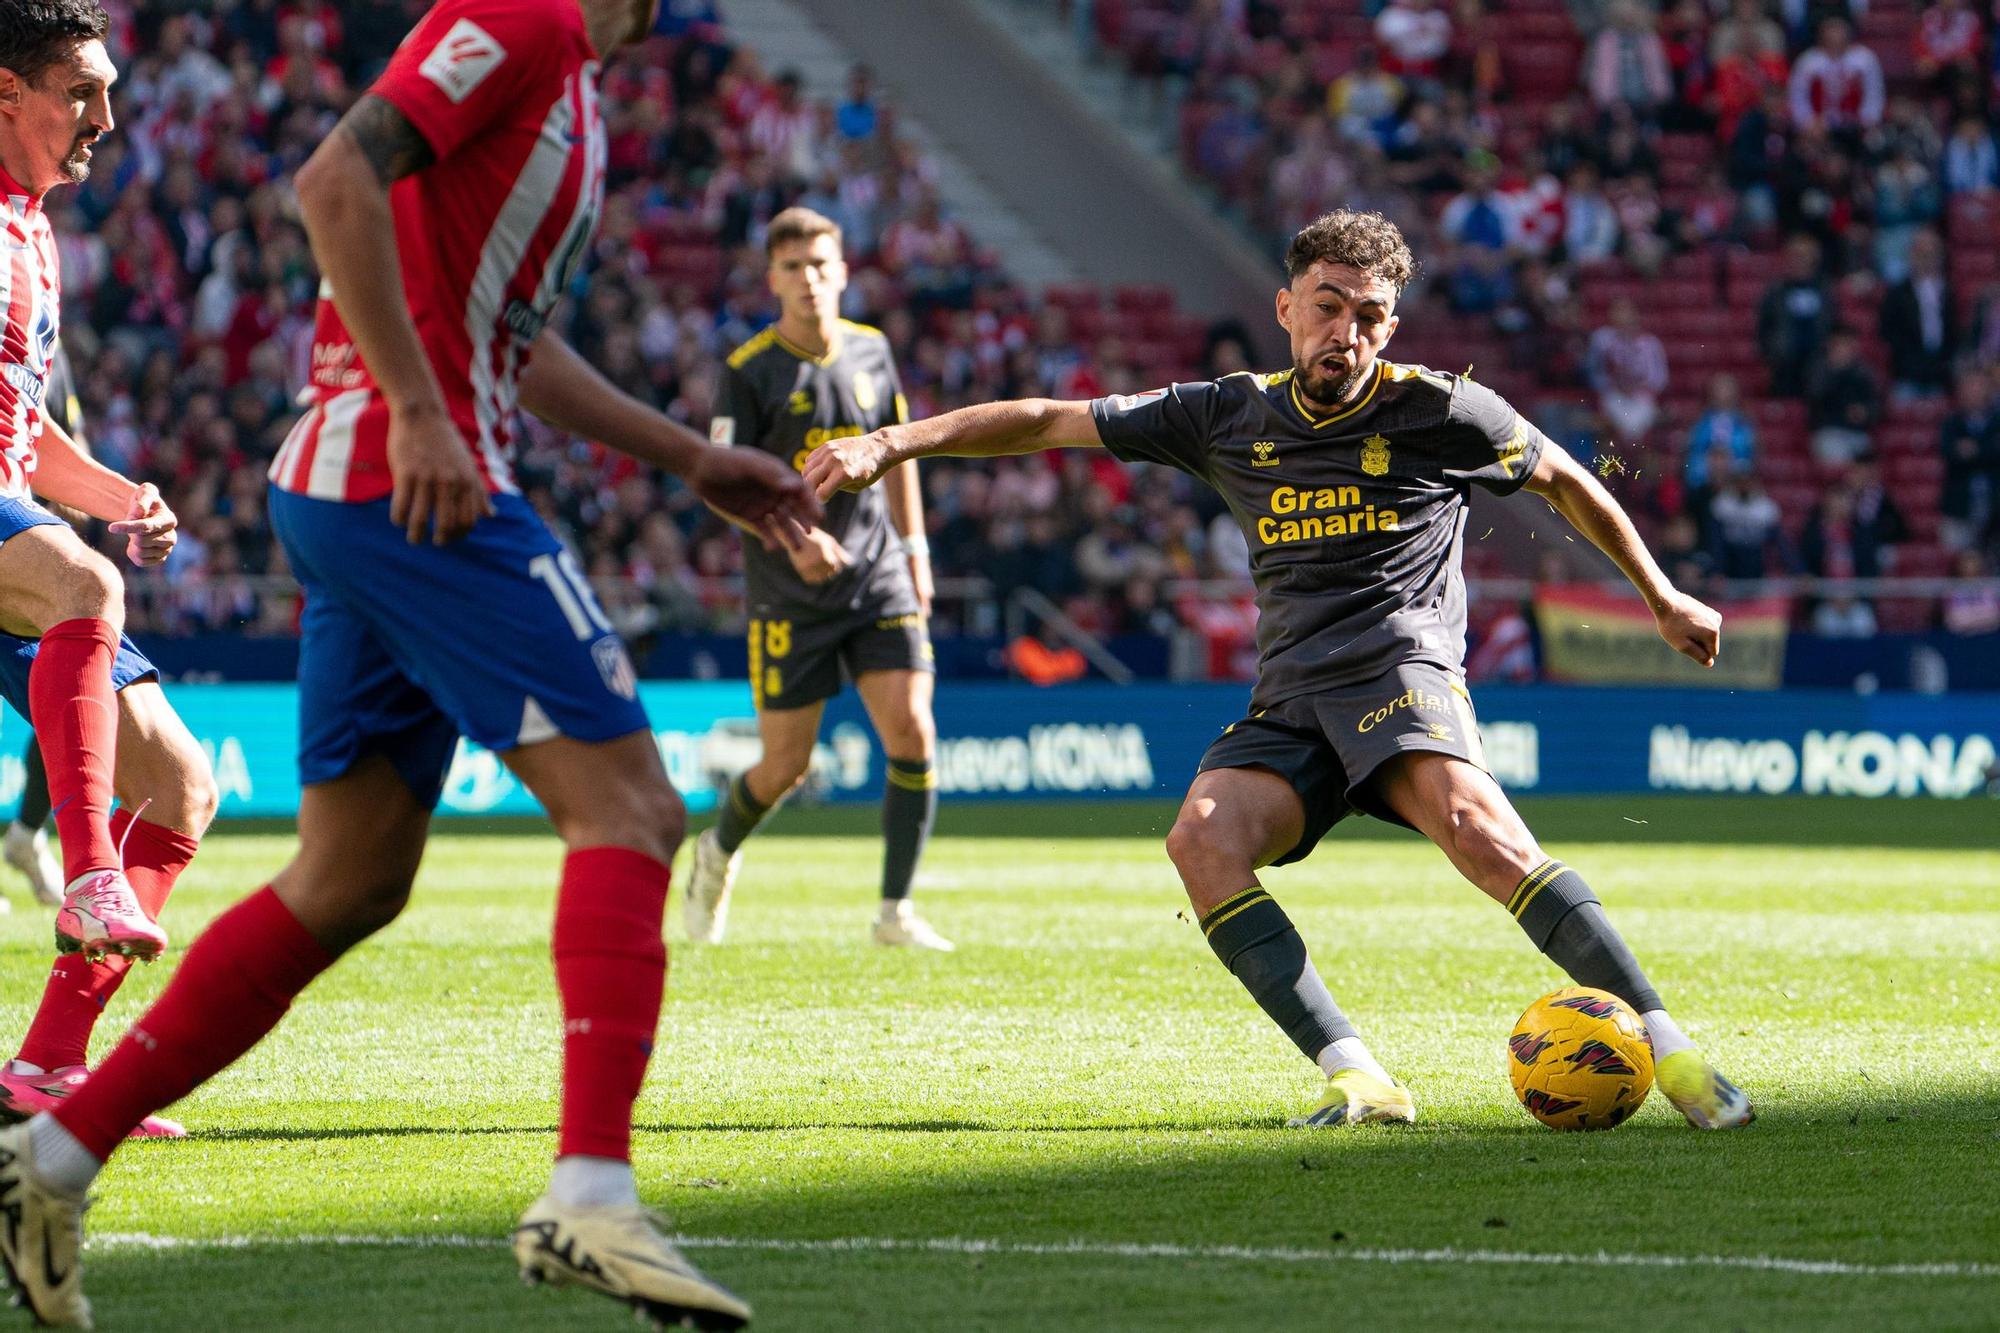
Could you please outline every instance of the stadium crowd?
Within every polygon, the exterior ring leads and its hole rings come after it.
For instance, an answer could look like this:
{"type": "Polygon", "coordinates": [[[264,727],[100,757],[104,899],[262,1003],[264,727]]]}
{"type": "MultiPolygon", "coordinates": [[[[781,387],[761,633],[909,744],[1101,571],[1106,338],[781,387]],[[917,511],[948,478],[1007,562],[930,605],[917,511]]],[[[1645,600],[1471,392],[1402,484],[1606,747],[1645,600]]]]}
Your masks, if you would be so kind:
{"type": "MultiPolygon", "coordinates": [[[[1987,17],[1951,0],[1914,21],[1888,72],[1841,4],[1683,1],[1661,15],[1633,2],[1395,0],[1370,17],[1355,0],[1094,0],[1096,32],[1139,75],[1176,86],[1185,160],[1273,240],[1328,205],[1379,209],[1404,225],[1427,268],[1402,356],[1496,366],[1489,378],[1582,454],[1610,439],[1633,460],[1625,490],[1685,576],[1981,572],[1992,553],[2000,461],[2000,249],[1966,244],[1975,225],[2000,238],[1996,161],[1987,17]],[[1445,306],[1487,325],[1475,357],[1414,332],[1445,306]],[[1698,301],[1664,322],[1653,290],[1663,282],[1698,301]]],[[[262,510],[263,468],[291,423],[308,353],[315,277],[286,179],[393,51],[424,0],[113,0],[120,121],[87,185],[57,197],[71,353],[93,447],[170,495],[184,519],[184,548],[159,576],[136,576],[135,627],[158,634],[221,628],[288,633],[297,608],[265,576],[284,574],[262,510]]],[[[565,308],[566,334],[615,382],[702,429],[721,357],[775,316],[762,277],[761,227],[781,207],[801,201],[839,220],[856,270],[848,313],[890,334],[914,413],[1023,393],[1079,397],[1245,367],[1245,342],[1177,311],[1165,289],[1022,291],[943,206],[929,165],[862,67],[838,97],[818,102],[730,34],[711,0],[669,0],[655,39],[616,58],[604,77],[612,134],[606,224],[565,308]]],[[[1176,595],[1188,580],[1241,578],[1248,556],[1233,523],[1187,479],[1077,454],[926,472],[938,573],[982,579],[997,600],[1024,586],[1053,596],[1090,630],[1158,633],[1189,623],[1223,646],[1247,639],[1247,603],[1176,595]]],[[[531,425],[520,470],[524,488],[570,542],[628,631],[735,624],[738,538],[672,483],[583,443],[531,425]]],[[[1991,628],[2000,608],[1945,604],[1946,624],[1991,628]]],[[[1820,619],[1847,632],[1873,621],[1864,601],[1820,619]]],[[[946,600],[939,629],[948,634],[973,603],[946,600]]]]}
{"type": "MultiPolygon", "coordinates": [[[[1096,41],[1134,75],[1175,92],[1182,162],[1271,243],[1333,203],[1377,209],[1400,222],[1425,263],[1428,300],[1460,314],[1447,345],[1406,329],[1397,348],[1408,360],[1435,346],[1453,367],[1472,362],[1577,453],[1603,460],[1686,581],[1776,576],[1985,575],[1993,568],[2000,475],[2000,44],[1991,40],[2000,5],[1985,13],[1969,0],[1665,0],[1093,0],[1084,16],[1096,41]]],[[[1895,627],[1987,632],[2000,624],[1990,592],[1893,606],[1895,627]]],[[[1813,608],[1810,622],[1824,634],[1867,635],[1878,623],[1867,599],[1834,598],[1813,608]]]]}

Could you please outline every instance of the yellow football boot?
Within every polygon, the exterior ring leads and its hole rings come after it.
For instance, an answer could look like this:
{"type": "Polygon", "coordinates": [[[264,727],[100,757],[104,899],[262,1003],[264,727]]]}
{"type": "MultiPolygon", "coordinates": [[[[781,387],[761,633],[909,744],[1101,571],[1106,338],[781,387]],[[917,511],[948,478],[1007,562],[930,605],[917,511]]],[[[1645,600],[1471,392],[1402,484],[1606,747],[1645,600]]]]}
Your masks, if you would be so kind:
{"type": "Polygon", "coordinates": [[[1739,1128],[1754,1120],[1754,1110],[1746,1095],[1711,1066],[1696,1050],[1689,1048],[1678,1051],[1657,1062],[1655,1073],[1655,1084],[1694,1128],[1708,1130],[1739,1128]]]}
{"type": "Polygon", "coordinates": [[[1357,1068],[1347,1068],[1339,1071],[1329,1078],[1319,1101],[1307,1114],[1287,1120],[1288,1127],[1335,1127],[1374,1123],[1415,1123],[1414,1103],[1410,1093],[1401,1083],[1382,1079],[1357,1068]]]}

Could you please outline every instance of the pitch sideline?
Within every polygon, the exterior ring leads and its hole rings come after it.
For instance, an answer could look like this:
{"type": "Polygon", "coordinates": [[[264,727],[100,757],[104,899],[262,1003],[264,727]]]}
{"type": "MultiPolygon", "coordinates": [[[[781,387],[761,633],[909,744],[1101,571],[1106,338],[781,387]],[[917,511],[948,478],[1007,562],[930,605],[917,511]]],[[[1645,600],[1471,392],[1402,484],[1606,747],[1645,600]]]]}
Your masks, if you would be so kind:
{"type": "MultiPolygon", "coordinates": [[[[1349,1248],[1335,1249],[1090,1241],[1018,1242],[956,1237],[929,1238],[849,1237],[815,1240],[676,1236],[675,1243],[690,1249],[769,1251],[786,1253],[899,1252],[969,1255],[1195,1260],[1271,1263],[1503,1266],[1568,1266],[1652,1269],[1732,1269],[1820,1276],[2000,1279],[2000,1264],[1972,1262],[1872,1264],[1753,1255],[1685,1255],[1596,1252],[1535,1252],[1433,1248],[1349,1248]]],[[[413,1248],[468,1249],[501,1248],[505,1238],[451,1234],[398,1237],[337,1234],[259,1237],[188,1238],[135,1232],[102,1234],[89,1239],[90,1251],[409,1246],[413,1248]]]]}

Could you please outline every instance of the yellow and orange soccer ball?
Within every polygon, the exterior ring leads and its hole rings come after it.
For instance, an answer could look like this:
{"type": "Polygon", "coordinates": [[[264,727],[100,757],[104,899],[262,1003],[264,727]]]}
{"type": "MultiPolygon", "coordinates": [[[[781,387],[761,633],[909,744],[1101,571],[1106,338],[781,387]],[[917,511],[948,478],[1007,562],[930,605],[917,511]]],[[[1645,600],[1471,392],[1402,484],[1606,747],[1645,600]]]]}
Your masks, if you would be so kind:
{"type": "Polygon", "coordinates": [[[1509,1038],[1509,1069],[1514,1092],[1531,1115],[1557,1130],[1598,1130],[1618,1127],[1642,1105],[1654,1081],[1652,1045],[1643,1021],[1629,1005],[1606,991],[1572,986],[1541,997],[1524,1012],[1509,1038]]]}

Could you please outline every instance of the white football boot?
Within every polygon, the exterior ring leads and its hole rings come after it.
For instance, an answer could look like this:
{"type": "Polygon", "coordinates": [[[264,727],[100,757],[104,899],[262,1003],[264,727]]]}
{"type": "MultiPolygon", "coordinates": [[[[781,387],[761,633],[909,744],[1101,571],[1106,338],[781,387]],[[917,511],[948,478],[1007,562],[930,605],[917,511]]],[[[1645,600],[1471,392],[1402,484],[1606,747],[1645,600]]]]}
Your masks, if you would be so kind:
{"type": "Polygon", "coordinates": [[[683,906],[685,927],[689,941],[700,943],[720,943],[725,933],[730,899],[742,859],[741,848],[734,853],[723,853],[714,828],[703,830],[695,842],[690,875],[683,906]]]}

